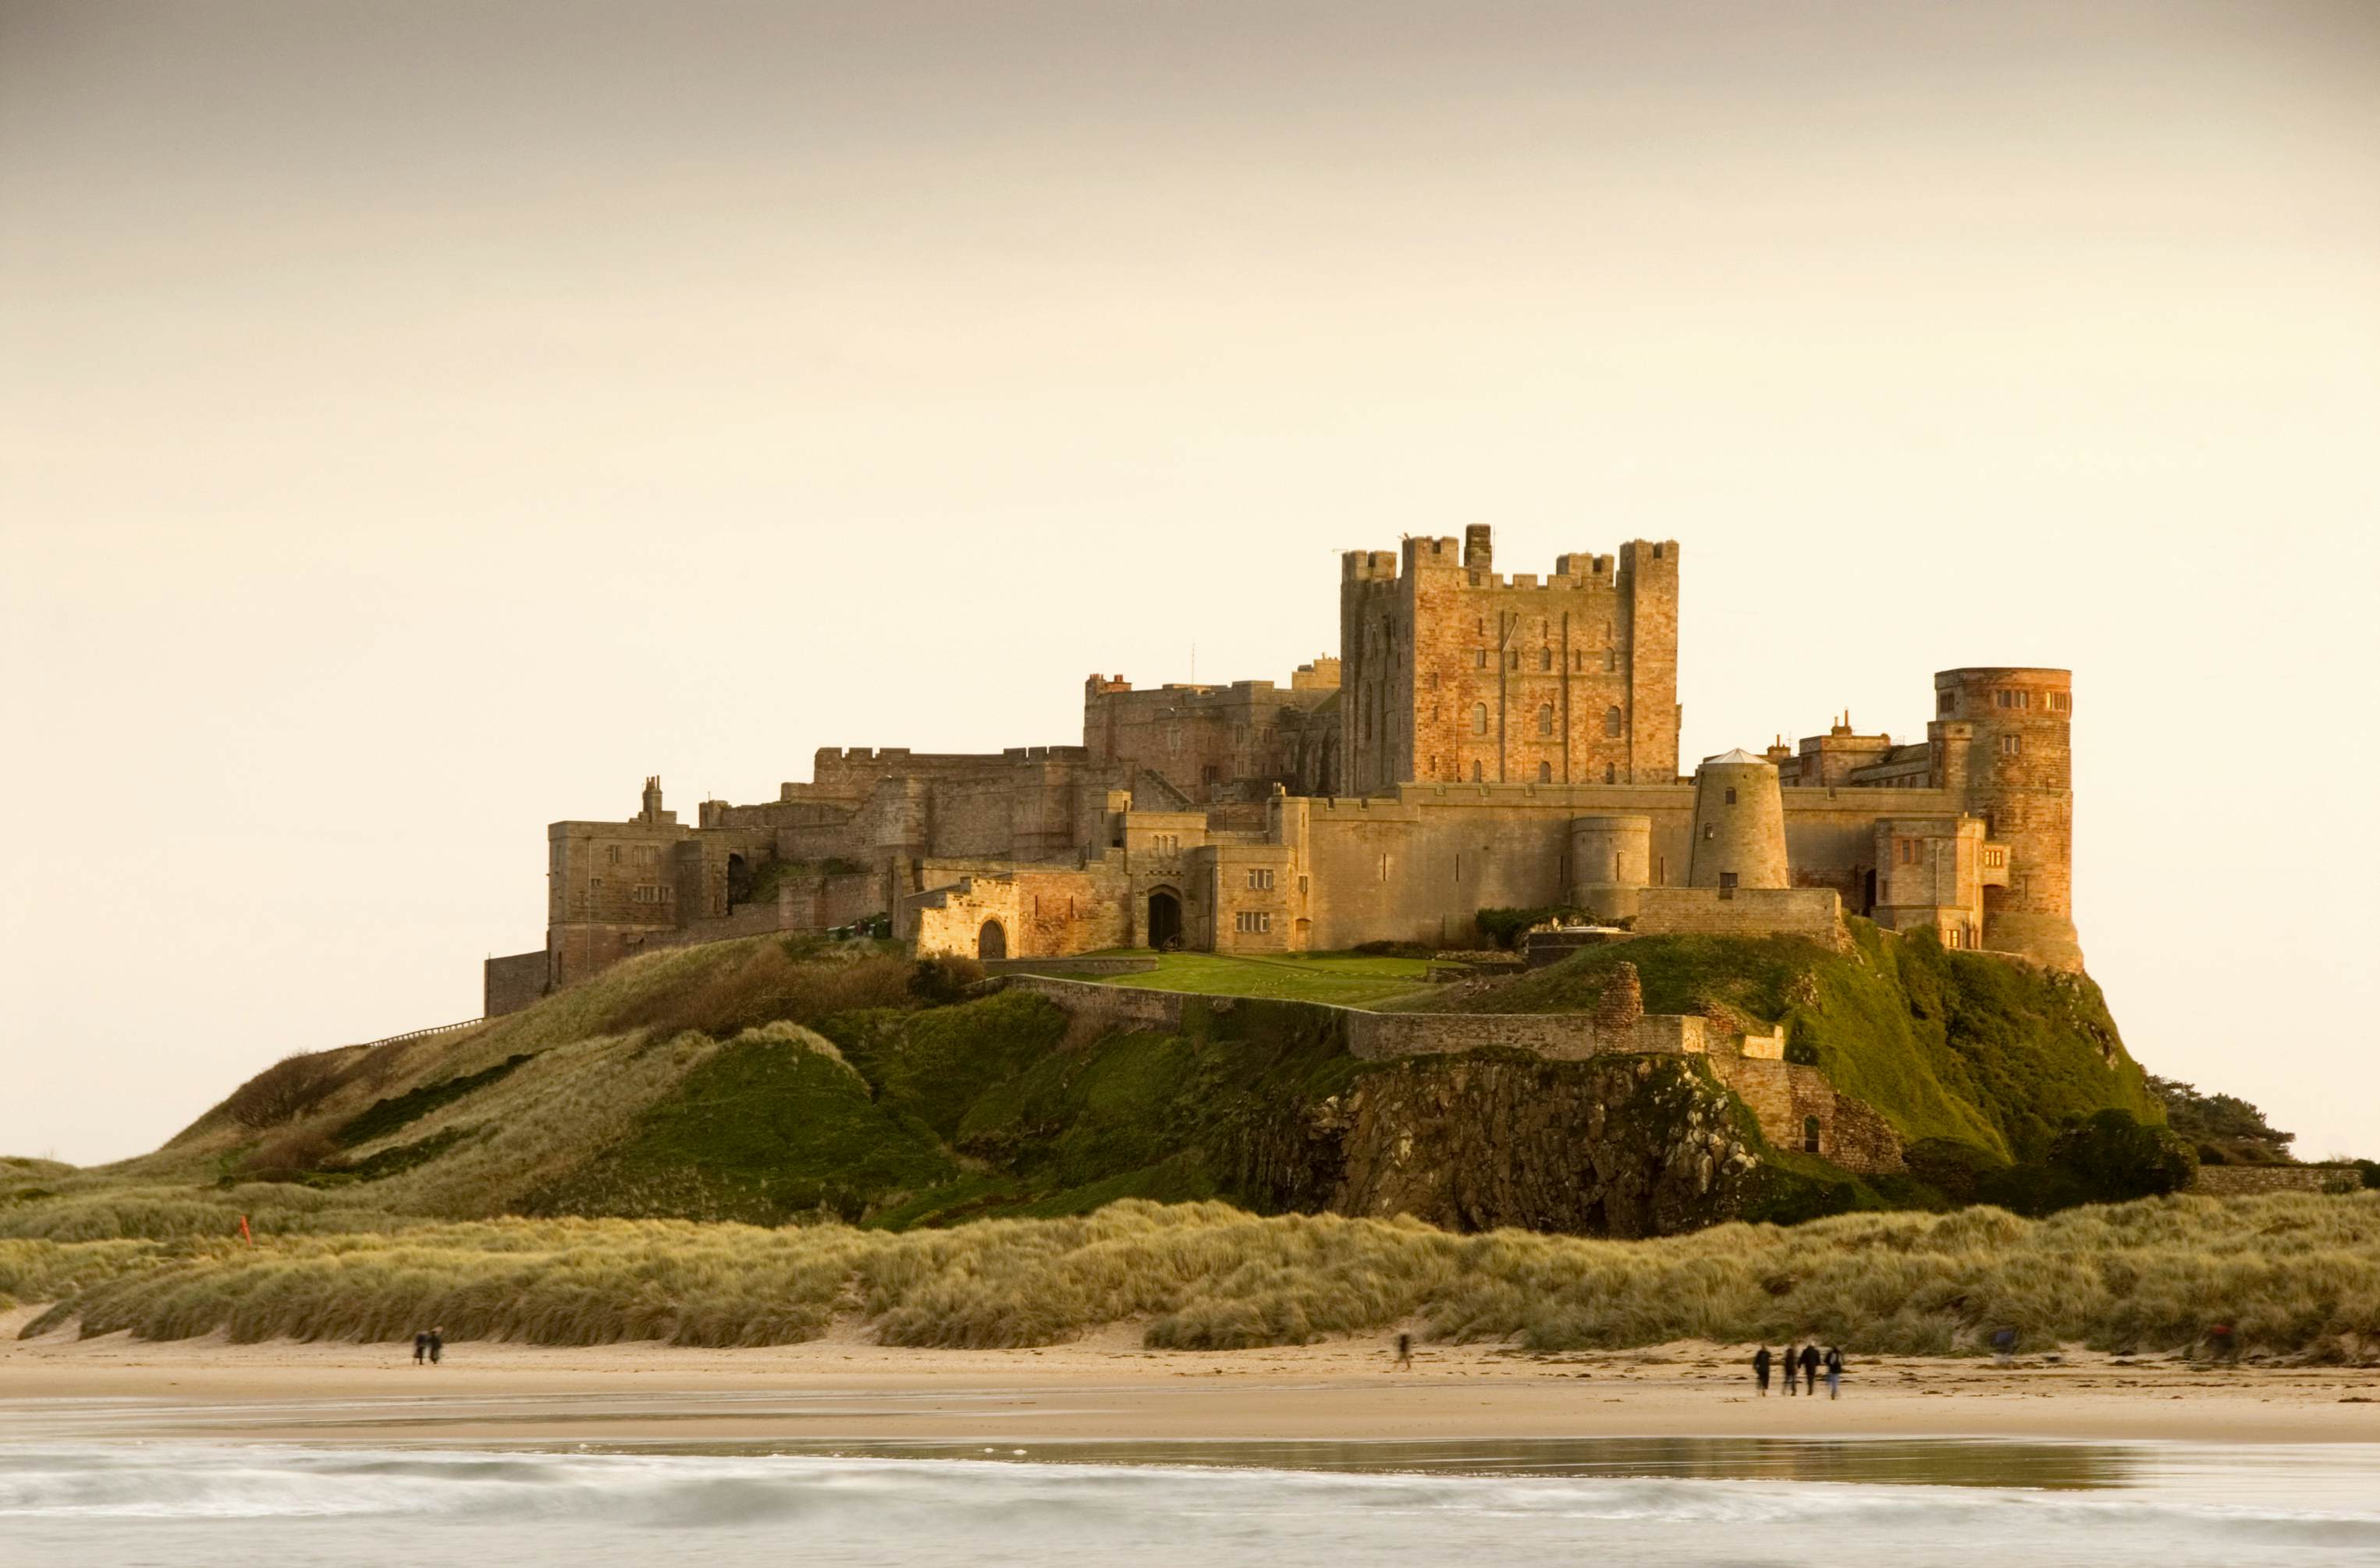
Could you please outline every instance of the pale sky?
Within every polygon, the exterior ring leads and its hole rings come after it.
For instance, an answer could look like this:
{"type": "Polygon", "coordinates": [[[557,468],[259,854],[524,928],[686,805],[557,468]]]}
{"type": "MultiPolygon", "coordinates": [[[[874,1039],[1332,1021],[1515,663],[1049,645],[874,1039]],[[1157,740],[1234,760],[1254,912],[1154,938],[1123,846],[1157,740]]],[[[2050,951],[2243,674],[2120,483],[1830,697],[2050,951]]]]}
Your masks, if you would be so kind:
{"type": "Polygon", "coordinates": [[[0,794],[18,869],[0,916],[0,1152],[96,1162],[147,1150],[276,1056],[475,1015],[481,958],[540,944],[544,823],[631,814],[643,775],[662,774],[672,803],[768,798],[824,743],[973,750],[1078,740],[1082,678],[1269,677],[1336,645],[1337,552],[1488,522],[1506,572],[1641,537],[1682,541],[1686,754],[1817,730],[1846,706],[1861,729],[1920,735],[1937,668],[2012,662],[2076,671],[2077,923],[2131,1051],[2154,1070],[2252,1098],[2313,1155],[2380,1152],[2374,962],[2374,432],[2380,432],[2380,7],[2350,4],[979,5],[0,4],[0,794]]]}

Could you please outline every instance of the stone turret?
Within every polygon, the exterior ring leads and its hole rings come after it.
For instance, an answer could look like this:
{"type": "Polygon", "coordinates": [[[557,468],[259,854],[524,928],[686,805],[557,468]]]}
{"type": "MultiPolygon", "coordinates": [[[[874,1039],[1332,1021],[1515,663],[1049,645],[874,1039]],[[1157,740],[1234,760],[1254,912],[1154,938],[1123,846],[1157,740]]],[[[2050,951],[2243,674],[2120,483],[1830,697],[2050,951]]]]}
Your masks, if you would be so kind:
{"type": "Polygon", "coordinates": [[[1779,769],[1762,757],[1739,749],[1706,759],[1697,767],[1689,886],[1717,888],[1786,888],[1790,885],[1779,769]]]}

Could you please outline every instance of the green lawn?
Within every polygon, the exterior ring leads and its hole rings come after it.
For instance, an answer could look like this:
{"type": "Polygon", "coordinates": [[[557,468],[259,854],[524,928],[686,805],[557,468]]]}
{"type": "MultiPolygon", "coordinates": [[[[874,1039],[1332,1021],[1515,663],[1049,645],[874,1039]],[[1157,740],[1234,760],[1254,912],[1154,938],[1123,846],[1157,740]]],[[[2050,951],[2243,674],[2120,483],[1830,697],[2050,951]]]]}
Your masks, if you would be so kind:
{"type": "Polygon", "coordinates": [[[1175,953],[1158,956],[1158,969],[1147,972],[1091,978],[1106,983],[1177,992],[1325,1002],[1354,1007],[1369,1007],[1423,990],[1427,960],[1331,953],[1257,958],[1199,953],[1175,953]]]}

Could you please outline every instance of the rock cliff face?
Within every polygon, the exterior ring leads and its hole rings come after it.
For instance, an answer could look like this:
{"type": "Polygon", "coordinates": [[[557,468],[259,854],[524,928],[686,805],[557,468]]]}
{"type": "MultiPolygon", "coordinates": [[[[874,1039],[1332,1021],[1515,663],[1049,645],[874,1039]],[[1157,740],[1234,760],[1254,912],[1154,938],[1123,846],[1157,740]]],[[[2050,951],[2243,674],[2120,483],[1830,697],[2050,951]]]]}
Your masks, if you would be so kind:
{"type": "Polygon", "coordinates": [[[1723,1092],[1697,1065],[1677,1057],[1621,1056],[1567,1063],[1487,1055],[1402,1063],[1367,1073],[1347,1088],[1271,1125],[1251,1143],[1243,1178],[1285,1207],[1377,1216],[1409,1214],[1451,1229],[1478,1230],[1505,1226],[1632,1238],[1694,1229],[1739,1214],[1756,1191],[1760,1164],[1723,1092]]]}

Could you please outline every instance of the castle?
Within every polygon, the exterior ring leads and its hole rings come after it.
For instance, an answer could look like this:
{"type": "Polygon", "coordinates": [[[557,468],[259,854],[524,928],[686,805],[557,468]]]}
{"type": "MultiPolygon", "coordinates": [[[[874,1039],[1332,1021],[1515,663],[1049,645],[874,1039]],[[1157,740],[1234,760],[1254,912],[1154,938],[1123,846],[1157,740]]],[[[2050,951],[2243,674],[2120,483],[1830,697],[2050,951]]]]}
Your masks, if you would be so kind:
{"type": "Polygon", "coordinates": [[[1924,741],[1854,733],[1847,720],[1792,747],[1729,752],[1680,775],[1677,682],[1680,554],[1676,542],[1630,541],[1616,555],[1564,554],[1547,576],[1495,571],[1490,529],[1474,525],[1463,539],[1407,537],[1401,552],[1348,552],[1342,565],[1339,655],[1299,668],[1285,688],[1264,680],[1136,690],[1119,676],[1086,681],[1082,743],[974,755],[821,748],[811,777],[759,804],[704,801],[691,826],[665,809],[657,778],[628,820],[551,824],[546,944],[487,962],[486,1012],[498,1015],[649,947],[763,932],[827,930],[884,914],[918,950],[1038,959],[1132,945],[1247,953],[1340,950],[1371,940],[1463,943],[1480,909],[1574,905],[1642,932],[1796,932],[1833,940],[1848,911],[1894,931],[1933,930],[1943,943],[2080,969],[2070,903],[2070,681],[2060,669],[1971,668],[1937,672],[1924,741]]]}

